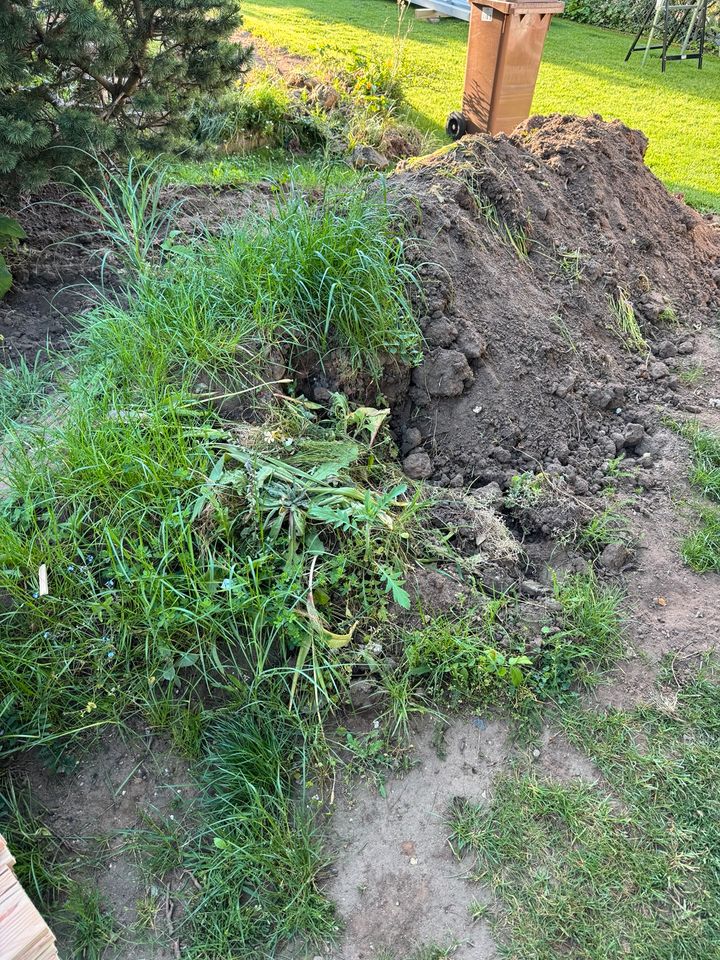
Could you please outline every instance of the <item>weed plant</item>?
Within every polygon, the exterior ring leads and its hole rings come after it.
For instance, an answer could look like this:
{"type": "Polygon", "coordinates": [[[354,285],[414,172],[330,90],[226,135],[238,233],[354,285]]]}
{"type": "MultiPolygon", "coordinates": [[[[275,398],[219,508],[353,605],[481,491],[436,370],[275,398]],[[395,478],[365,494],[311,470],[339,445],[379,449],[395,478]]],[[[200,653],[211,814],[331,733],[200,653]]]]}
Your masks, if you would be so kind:
{"type": "Polygon", "coordinates": [[[164,716],[177,691],[193,700],[196,689],[240,677],[252,681],[270,668],[289,674],[292,691],[307,680],[317,702],[331,696],[338,682],[333,652],[366,616],[379,617],[401,585],[405,554],[418,503],[383,465],[382,443],[370,450],[370,434],[363,423],[340,415],[321,420],[311,405],[288,400],[269,405],[263,427],[234,428],[222,422],[215,405],[198,394],[198,379],[225,376],[220,393],[262,390],[269,351],[283,351],[288,366],[302,353],[320,359],[330,347],[346,344],[347,366],[380,369],[382,350],[417,359],[420,337],[405,294],[411,275],[402,260],[402,244],[394,239],[382,196],[352,195],[312,205],[297,195],[281,200],[267,222],[257,218],[220,236],[186,244],[173,243],[159,208],[160,187],[152,171],[131,169],[127,177],[106,176],[107,195],[91,192],[105,239],[112,239],[131,272],[125,305],[107,299],[85,319],[77,355],[78,378],[58,400],[52,423],[37,426],[31,440],[16,439],[6,458],[8,492],[0,511],[0,582],[7,600],[0,618],[5,653],[0,664],[4,741],[14,747],[120,719],[129,707],[164,716]],[[50,594],[40,597],[38,571],[43,563],[49,571],[50,594]]]}

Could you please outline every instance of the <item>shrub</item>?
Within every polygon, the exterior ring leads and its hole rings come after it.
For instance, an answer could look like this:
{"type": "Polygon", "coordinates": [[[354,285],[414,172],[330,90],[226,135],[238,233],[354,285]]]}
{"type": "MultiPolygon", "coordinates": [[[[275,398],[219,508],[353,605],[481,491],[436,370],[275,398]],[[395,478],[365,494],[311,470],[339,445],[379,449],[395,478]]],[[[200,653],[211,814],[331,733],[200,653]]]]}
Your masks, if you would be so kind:
{"type": "Polygon", "coordinates": [[[89,0],[18,0],[0,5],[0,176],[7,191],[36,186],[46,180],[53,165],[62,162],[75,166],[79,156],[58,149],[67,145],[89,150],[110,148],[120,138],[149,143],[181,130],[189,104],[200,92],[219,93],[247,67],[250,50],[228,40],[242,23],[237,0],[168,0],[163,6],[121,3],[117,0],[96,4],[89,0]]]}
{"type": "Polygon", "coordinates": [[[240,152],[260,146],[286,147],[292,144],[307,150],[323,143],[325,139],[321,118],[298,99],[292,97],[288,88],[278,79],[262,75],[240,89],[229,92],[218,98],[205,97],[197,103],[191,118],[195,138],[203,144],[222,144],[227,150],[240,152]]]}

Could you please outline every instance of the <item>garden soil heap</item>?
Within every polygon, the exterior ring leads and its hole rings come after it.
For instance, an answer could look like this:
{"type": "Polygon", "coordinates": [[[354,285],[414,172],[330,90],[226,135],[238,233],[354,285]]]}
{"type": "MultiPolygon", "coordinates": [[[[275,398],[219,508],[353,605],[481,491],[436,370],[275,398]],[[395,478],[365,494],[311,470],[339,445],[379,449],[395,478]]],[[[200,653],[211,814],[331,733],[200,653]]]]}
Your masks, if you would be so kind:
{"type": "MultiPolygon", "coordinates": [[[[643,163],[647,140],[641,132],[594,117],[532,117],[509,137],[474,136],[421,161],[409,161],[392,182],[391,193],[420,241],[413,252],[424,287],[416,302],[426,340],[425,361],[411,372],[389,378],[384,388],[394,407],[395,424],[407,475],[454,487],[506,486],[517,473],[531,472],[555,479],[577,498],[599,492],[609,461],[623,455],[625,465],[638,464],[649,487],[656,450],[652,435],[659,423],[656,404],[692,413],[700,409],[675,372],[694,350],[697,329],[715,318],[720,299],[720,228],[670,194],[643,163]],[[615,310],[632,305],[637,324],[633,335],[621,329],[615,310]]],[[[540,525],[549,534],[556,519],[549,515],[540,525]]]]}

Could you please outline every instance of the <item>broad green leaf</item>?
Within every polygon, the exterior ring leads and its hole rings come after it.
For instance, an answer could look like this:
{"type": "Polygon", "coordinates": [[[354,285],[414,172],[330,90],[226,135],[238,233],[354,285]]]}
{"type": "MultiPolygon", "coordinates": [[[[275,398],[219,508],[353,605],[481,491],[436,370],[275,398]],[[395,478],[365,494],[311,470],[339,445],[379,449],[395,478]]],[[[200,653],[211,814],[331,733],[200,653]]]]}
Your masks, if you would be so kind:
{"type": "Polygon", "coordinates": [[[12,285],[12,276],[7,267],[6,262],[0,253],[0,298],[2,298],[10,289],[12,285]]]}
{"type": "Polygon", "coordinates": [[[22,227],[15,219],[4,216],[0,216],[0,238],[21,239],[25,239],[27,235],[22,227]]]}

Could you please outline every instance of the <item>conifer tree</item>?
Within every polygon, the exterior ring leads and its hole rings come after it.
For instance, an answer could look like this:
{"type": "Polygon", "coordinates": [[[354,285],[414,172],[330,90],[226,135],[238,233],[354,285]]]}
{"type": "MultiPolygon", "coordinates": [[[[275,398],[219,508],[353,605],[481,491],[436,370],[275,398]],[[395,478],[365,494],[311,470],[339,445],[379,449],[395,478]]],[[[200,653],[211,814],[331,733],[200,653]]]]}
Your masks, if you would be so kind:
{"type": "Polygon", "coordinates": [[[237,0],[147,0],[0,0],[0,198],[22,188],[32,188],[47,179],[53,166],[60,162],[75,164],[78,157],[61,148],[69,146],[88,151],[107,149],[118,143],[145,145],[165,141],[182,131],[189,105],[197,95],[220,93],[248,67],[251,50],[230,39],[242,23],[237,0]]]}

